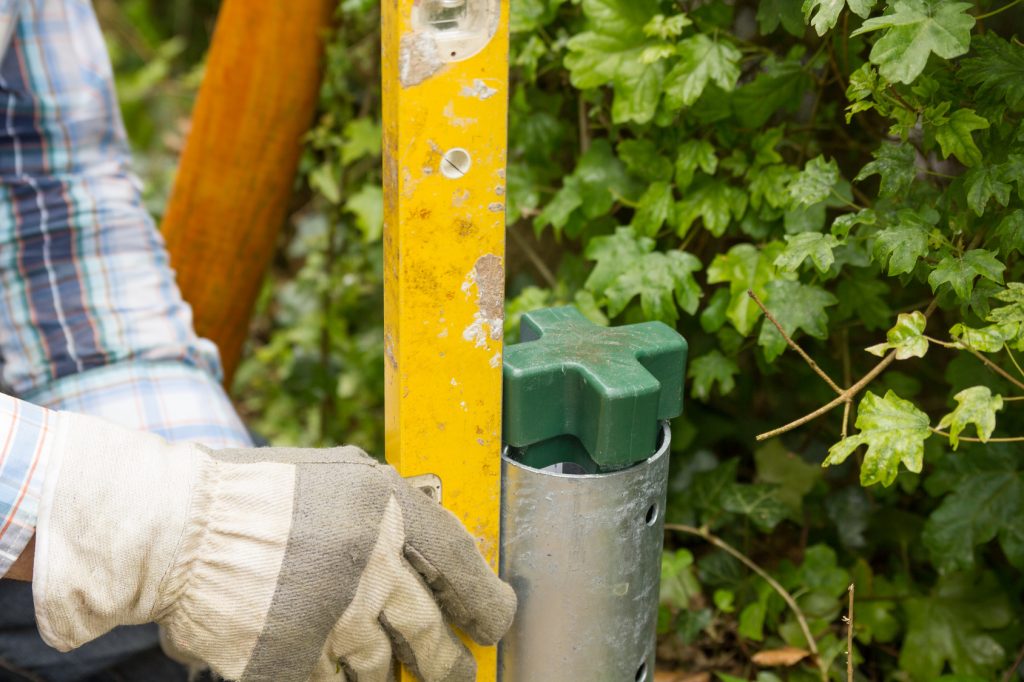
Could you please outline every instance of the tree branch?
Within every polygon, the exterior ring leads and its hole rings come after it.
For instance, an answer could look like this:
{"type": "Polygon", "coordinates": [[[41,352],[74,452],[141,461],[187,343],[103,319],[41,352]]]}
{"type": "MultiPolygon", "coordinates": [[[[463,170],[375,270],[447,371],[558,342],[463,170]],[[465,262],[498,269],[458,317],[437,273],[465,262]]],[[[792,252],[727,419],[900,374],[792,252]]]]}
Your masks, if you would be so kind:
{"type": "Polygon", "coordinates": [[[787,424],[767,432],[762,433],[756,436],[756,440],[761,441],[780,435],[805,424],[830,411],[839,405],[849,401],[889,366],[895,359],[895,351],[891,351],[864,376],[856,383],[827,404],[817,410],[787,424]]]}
{"type": "MultiPolygon", "coordinates": [[[[979,438],[964,436],[958,436],[958,440],[966,442],[979,443],[1007,443],[1024,442],[1024,436],[1020,437],[991,437],[984,440],[979,438]]],[[[949,433],[938,428],[933,427],[929,427],[932,432],[941,436],[949,437],[949,433]]]]}
{"type": "Polygon", "coordinates": [[[730,554],[767,582],[780,596],[786,603],[794,615],[806,640],[816,666],[819,671],[822,682],[828,682],[828,672],[823,666],[814,637],[811,632],[805,616],[793,596],[777,581],[754,561],[719,537],[713,534],[705,528],[699,528],[683,524],[665,523],[665,529],[694,535],[730,554]]]}
{"type": "Polygon", "coordinates": [[[986,357],[980,352],[966,345],[961,346],[976,357],[992,370],[1020,389],[1024,391],[1024,382],[1021,381],[1014,377],[1001,367],[986,357]]]}
{"type": "Polygon", "coordinates": [[[790,347],[796,351],[804,360],[812,370],[828,384],[837,394],[842,395],[843,391],[817,364],[785,331],[780,324],[752,289],[748,289],[747,294],[758,306],[762,311],[767,319],[774,325],[790,347]]]}

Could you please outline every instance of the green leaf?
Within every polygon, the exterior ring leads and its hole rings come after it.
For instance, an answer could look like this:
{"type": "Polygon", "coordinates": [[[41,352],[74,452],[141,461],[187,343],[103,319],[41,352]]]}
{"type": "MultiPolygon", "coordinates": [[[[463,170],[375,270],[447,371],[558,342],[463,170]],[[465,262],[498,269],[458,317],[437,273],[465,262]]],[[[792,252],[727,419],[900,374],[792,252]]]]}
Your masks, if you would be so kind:
{"type": "Polygon", "coordinates": [[[672,164],[666,157],[662,155],[652,141],[645,139],[629,139],[619,143],[617,147],[618,157],[625,165],[628,170],[643,179],[650,182],[659,181],[667,181],[671,179],[673,170],[672,164]]]}
{"type": "Polygon", "coordinates": [[[667,17],[662,14],[655,15],[644,27],[644,33],[649,36],[661,38],[663,40],[679,36],[685,27],[692,25],[692,21],[685,14],[681,13],[667,17]]]}
{"type": "Polygon", "coordinates": [[[867,352],[880,357],[884,356],[891,350],[896,350],[896,360],[903,360],[912,357],[924,357],[928,350],[929,343],[924,334],[925,326],[927,321],[923,313],[916,311],[912,313],[902,313],[898,315],[896,324],[887,333],[887,341],[867,348],[867,352]]]}
{"type": "Polygon", "coordinates": [[[660,181],[651,183],[638,202],[631,224],[637,233],[646,236],[656,236],[661,227],[674,210],[674,204],[671,186],[665,182],[660,181]]]}
{"type": "Polygon", "coordinates": [[[973,96],[978,98],[991,96],[1003,100],[1012,107],[1017,108],[1024,100],[1024,49],[1017,43],[1008,41],[998,36],[992,31],[973,38],[972,55],[960,62],[959,74],[965,83],[973,87],[973,96]]]}
{"type": "Polygon", "coordinates": [[[341,191],[337,176],[339,174],[333,164],[326,162],[317,166],[309,175],[308,180],[311,188],[320,194],[332,204],[337,204],[341,203],[341,191]]]}
{"type": "MultiPolygon", "coordinates": [[[[741,86],[732,93],[733,107],[735,115],[744,126],[751,128],[760,128],[779,110],[795,111],[805,94],[812,86],[813,82],[799,59],[780,59],[773,55],[766,58],[762,63],[763,71],[757,74],[753,81],[741,86]]],[[[804,32],[802,19],[800,25],[800,36],[804,32]]]]}
{"type": "Polygon", "coordinates": [[[842,320],[855,316],[860,319],[868,330],[886,329],[892,317],[892,312],[889,302],[890,290],[886,283],[870,276],[863,275],[840,281],[836,288],[836,293],[839,303],[837,313],[842,320]]]}
{"type": "Polygon", "coordinates": [[[695,173],[698,168],[708,175],[714,175],[718,166],[718,160],[713,145],[706,139],[691,139],[680,145],[675,165],[675,179],[677,187],[682,191],[688,188],[693,180],[695,173]]]}
{"type": "Polygon", "coordinates": [[[1006,324],[1015,323],[1024,325],[1024,283],[1018,282],[1009,282],[1006,289],[995,295],[998,300],[1009,303],[1009,305],[994,309],[990,312],[988,319],[993,322],[1006,324]]]}
{"type": "Polygon", "coordinates": [[[916,680],[933,680],[939,678],[947,662],[955,674],[976,675],[988,680],[996,679],[998,671],[1005,659],[1005,651],[996,639],[986,632],[1006,627],[1014,616],[1013,601],[1002,590],[991,574],[983,574],[980,578],[965,574],[941,576],[929,596],[911,598],[904,603],[907,621],[907,631],[899,658],[899,667],[916,680]]]}
{"type": "Polygon", "coordinates": [[[1016,338],[1020,332],[1020,323],[1014,322],[999,323],[980,328],[973,328],[961,323],[954,325],[949,332],[952,337],[965,347],[986,353],[995,353],[1001,351],[1007,343],[1016,338]]]}
{"type": "Polygon", "coordinates": [[[960,299],[969,300],[974,286],[974,279],[980,276],[1000,284],[1004,283],[1002,273],[1005,267],[991,252],[983,249],[974,249],[965,253],[962,257],[950,256],[943,258],[929,275],[928,281],[934,293],[942,285],[948,283],[960,299]]]}
{"type": "Polygon", "coordinates": [[[823,476],[821,466],[806,462],[797,455],[787,450],[777,438],[755,450],[756,481],[777,485],[777,497],[790,511],[794,518],[800,518],[803,499],[823,476]]]}
{"type": "Polygon", "coordinates": [[[586,288],[605,299],[609,315],[613,317],[621,313],[632,299],[639,295],[643,314],[648,319],[674,324],[678,318],[677,306],[691,314],[695,312],[702,293],[692,274],[702,268],[700,261],[689,253],[676,250],[668,252],[654,251],[654,241],[645,237],[638,238],[632,228],[620,228],[612,235],[591,239],[584,256],[598,262],[585,284],[586,288]]]}
{"type": "Polygon", "coordinates": [[[764,531],[769,531],[789,515],[788,509],[778,497],[778,490],[776,486],[764,484],[742,484],[734,483],[724,489],[721,501],[723,508],[727,511],[747,517],[759,528],[764,531]]]}
{"type": "Polygon", "coordinates": [[[828,30],[834,28],[844,7],[848,4],[851,11],[862,18],[866,18],[875,4],[875,0],[806,0],[803,4],[803,10],[806,20],[812,25],[819,36],[823,36],[828,30]]]}
{"type": "Polygon", "coordinates": [[[881,230],[877,233],[873,249],[875,260],[884,267],[888,262],[888,275],[894,276],[911,272],[919,259],[928,255],[930,227],[918,213],[909,210],[899,211],[896,224],[881,230]]]}
{"type": "Polygon", "coordinates": [[[775,260],[775,266],[789,272],[794,272],[803,264],[806,259],[810,258],[817,270],[823,274],[827,272],[835,261],[833,251],[839,244],[838,240],[830,234],[825,234],[814,232],[807,232],[795,235],[785,235],[786,248],[775,260]]]}
{"type": "Polygon", "coordinates": [[[691,599],[701,594],[700,584],[694,571],[694,557],[687,549],[679,549],[674,552],[666,551],[662,553],[661,562],[661,576],[659,598],[660,603],[682,609],[688,608],[691,599]]]}
{"type": "Polygon", "coordinates": [[[568,225],[574,213],[578,210],[585,217],[591,219],[607,214],[617,197],[633,197],[635,191],[633,182],[628,175],[624,165],[615,155],[607,139],[598,139],[593,142],[585,153],[579,157],[576,167],[571,175],[566,177],[561,188],[535,219],[534,226],[538,231],[549,224],[559,233],[568,225]]]}
{"type": "Polygon", "coordinates": [[[345,203],[345,208],[356,216],[356,225],[362,234],[364,242],[371,243],[380,240],[383,227],[383,196],[381,188],[374,184],[363,184],[356,193],[350,196],[345,203]]]}
{"type": "Polygon", "coordinates": [[[758,6],[756,17],[761,34],[766,36],[775,31],[780,24],[789,33],[798,38],[803,36],[805,29],[801,4],[801,0],[761,0],[758,6]]]}
{"type": "Polygon", "coordinates": [[[809,161],[789,187],[789,194],[797,206],[810,206],[825,201],[831,194],[839,179],[839,171],[837,163],[833,160],[825,161],[824,156],[820,155],[809,161]]]}
{"type": "Polygon", "coordinates": [[[973,168],[964,175],[967,192],[967,199],[968,205],[979,217],[983,215],[990,199],[995,199],[998,204],[1005,207],[1010,199],[1011,185],[1003,181],[1003,176],[1000,167],[986,165],[973,168]]]}
{"type": "Polygon", "coordinates": [[[740,636],[756,641],[762,641],[764,638],[763,629],[766,616],[766,604],[762,601],[756,601],[747,605],[740,613],[737,631],[740,636]]]}
{"type": "Polygon", "coordinates": [[[653,118],[661,92],[665,66],[661,61],[646,63],[642,58],[643,51],[651,44],[643,29],[656,13],[657,3],[651,0],[584,0],[583,9],[593,30],[574,35],[566,44],[567,52],[564,61],[574,87],[588,89],[611,83],[615,91],[613,106],[613,120],[618,123],[630,121],[644,124],[653,118]]]}
{"type": "Polygon", "coordinates": [[[966,166],[974,166],[981,163],[982,155],[971,134],[975,130],[981,130],[989,128],[988,120],[976,114],[973,109],[961,108],[954,112],[947,121],[935,127],[935,138],[940,145],[944,159],[952,155],[966,166]]]}
{"type": "Polygon", "coordinates": [[[745,212],[747,205],[747,195],[740,189],[718,179],[710,179],[691,187],[676,205],[675,224],[680,236],[685,235],[696,220],[701,217],[705,228],[716,237],[723,235],[732,220],[740,220],[745,212]]]}
{"type": "Polygon", "coordinates": [[[341,158],[342,164],[347,165],[363,157],[376,157],[381,155],[381,149],[382,131],[379,123],[367,117],[361,117],[349,121],[344,127],[344,138],[341,148],[341,158]]]}
{"type": "Polygon", "coordinates": [[[766,284],[776,276],[773,263],[781,249],[781,244],[774,241],[760,250],[752,244],[747,243],[735,245],[725,254],[717,254],[708,269],[708,284],[729,282],[731,299],[727,308],[726,316],[736,329],[744,336],[748,335],[761,315],[760,309],[746,292],[751,289],[759,296],[764,297],[766,284]]]}
{"type": "Polygon", "coordinates": [[[995,229],[995,236],[999,239],[1001,253],[1005,257],[1016,251],[1024,256],[1024,210],[1016,209],[1002,218],[995,229]]]}
{"type": "Polygon", "coordinates": [[[688,375],[691,381],[691,395],[698,400],[705,401],[709,400],[715,383],[719,385],[719,393],[723,396],[728,395],[735,387],[734,377],[739,373],[740,369],[736,362],[715,349],[689,362],[688,375]]]}
{"type": "Polygon", "coordinates": [[[843,439],[831,447],[823,466],[840,464],[861,445],[868,446],[861,467],[860,481],[864,487],[880,482],[887,487],[895,481],[900,462],[912,473],[920,473],[923,463],[924,441],[931,434],[928,416],[917,408],[912,402],[901,398],[890,390],[881,398],[869,390],[859,404],[856,426],[861,432],[843,439]]]}
{"type": "Polygon", "coordinates": [[[1003,398],[999,395],[992,396],[990,388],[983,386],[974,386],[961,391],[954,396],[958,406],[951,412],[941,418],[938,428],[943,429],[948,427],[950,443],[955,451],[959,443],[959,435],[970,423],[975,425],[977,436],[982,442],[987,442],[995,428],[996,412],[1003,408],[1003,398]]]}
{"type": "MultiPolygon", "coordinates": [[[[766,284],[764,301],[765,305],[788,335],[793,336],[800,328],[810,336],[821,339],[827,338],[828,334],[827,324],[828,318],[825,308],[836,304],[837,300],[832,294],[816,286],[804,284],[798,281],[774,280],[766,284]]],[[[758,342],[764,349],[765,357],[771,363],[787,348],[787,343],[776,327],[766,320],[762,325],[758,342]]]]}
{"type": "Polygon", "coordinates": [[[870,53],[870,61],[877,65],[882,76],[891,81],[909,84],[920,75],[932,53],[944,59],[952,59],[967,52],[970,44],[970,33],[976,21],[967,11],[974,6],[968,3],[945,0],[894,0],[889,7],[891,11],[880,17],[868,19],[851,36],[884,29],[884,34],[874,45],[870,53]]]}
{"type": "Polygon", "coordinates": [[[917,174],[916,161],[916,153],[913,147],[906,143],[891,143],[885,142],[871,154],[876,159],[865,165],[854,180],[859,182],[875,174],[880,176],[879,196],[884,197],[890,197],[897,196],[906,191],[912,184],[917,174]]]}
{"type": "Polygon", "coordinates": [[[956,458],[946,465],[947,471],[939,471],[935,476],[950,475],[954,483],[952,490],[928,519],[922,535],[922,542],[929,552],[936,567],[943,572],[973,569],[976,563],[975,548],[997,539],[1008,559],[1017,567],[1024,567],[1024,546],[1020,521],[1024,508],[1024,481],[1017,467],[1016,455],[1011,448],[997,449],[989,445],[956,458]]]}
{"type": "Polygon", "coordinates": [[[697,34],[680,42],[677,47],[680,59],[667,75],[664,82],[665,102],[670,109],[677,109],[694,104],[704,91],[708,83],[713,82],[723,90],[730,91],[734,88],[740,74],[739,61],[742,55],[737,49],[730,44],[703,34],[697,34]]]}

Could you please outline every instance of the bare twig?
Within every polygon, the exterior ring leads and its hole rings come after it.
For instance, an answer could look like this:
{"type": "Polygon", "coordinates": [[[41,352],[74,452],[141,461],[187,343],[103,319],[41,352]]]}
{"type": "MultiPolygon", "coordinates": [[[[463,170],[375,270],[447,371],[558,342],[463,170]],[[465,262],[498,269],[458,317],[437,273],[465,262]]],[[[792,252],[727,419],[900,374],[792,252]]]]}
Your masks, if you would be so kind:
{"type": "Polygon", "coordinates": [[[961,346],[976,357],[992,370],[1020,389],[1024,391],[1024,382],[1014,377],[1001,367],[986,357],[980,352],[968,346],[961,346]]]}
{"type": "MultiPolygon", "coordinates": [[[[959,435],[958,440],[966,442],[981,443],[1007,443],[1024,442],[1024,437],[993,437],[983,440],[978,438],[959,435]]],[[[932,432],[940,436],[949,437],[949,433],[938,428],[933,427],[929,427],[932,432]]]]}
{"type": "MultiPolygon", "coordinates": [[[[848,402],[888,367],[895,359],[895,351],[891,351],[865,375],[853,385],[843,391],[833,400],[816,410],[782,426],[767,432],[762,433],[756,436],[756,440],[761,441],[777,436],[799,427],[827,413],[839,405],[848,402]]],[[[932,314],[938,305],[937,299],[933,299],[924,312],[926,318],[932,314]]]]}
{"type": "Polygon", "coordinates": [[[590,146],[590,141],[589,118],[586,101],[581,91],[578,97],[578,119],[579,135],[580,155],[585,154],[588,150],[590,146]]]}
{"type": "Polygon", "coordinates": [[[816,642],[811,632],[805,616],[794,598],[784,587],[762,568],[751,559],[728,543],[706,529],[682,524],[666,523],[665,529],[694,535],[725,551],[745,565],[768,583],[780,596],[786,603],[793,613],[806,640],[814,662],[818,669],[822,682],[828,682],[828,672],[824,667],[820,658],[816,642]]]}
{"type": "Polygon", "coordinates": [[[853,682],[854,678],[853,657],[854,615],[854,602],[855,584],[851,583],[848,588],[849,596],[849,600],[848,613],[845,619],[847,626],[847,682],[853,682]]]}
{"type": "Polygon", "coordinates": [[[799,427],[827,413],[839,405],[849,401],[888,367],[895,359],[895,351],[891,351],[863,377],[853,385],[827,404],[808,414],[787,424],[767,432],[762,433],[756,436],[756,440],[761,441],[777,436],[799,427]]]}
{"type": "Polygon", "coordinates": [[[1024,370],[1018,362],[1014,354],[1008,345],[1004,347],[1014,366],[1018,372],[1022,376],[1024,376],[1024,370]]]}
{"type": "Polygon", "coordinates": [[[747,293],[750,298],[755,302],[765,315],[768,320],[774,325],[790,347],[796,351],[804,360],[812,370],[828,384],[837,394],[842,395],[844,392],[817,364],[785,331],[780,324],[752,289],[748,289],[747,293]]]}
{"type": "Polygon", "coordinates": [[[1024,661],[1024,647],[1022,647],[1019,652],[1013,664],[1004,674],[1003,679],[1002,677],[1003,682],[1011,682],[1012,679],[1017,670],[1024,661]]]}
{"type": "Polygon", "coordinates": [[[520,235],[514,226],[508,232],[516,243],[524,252],[534,267],[550,288],[557,288],[557,281],[555,277],[536,251],[521,234],[520,235]]]}

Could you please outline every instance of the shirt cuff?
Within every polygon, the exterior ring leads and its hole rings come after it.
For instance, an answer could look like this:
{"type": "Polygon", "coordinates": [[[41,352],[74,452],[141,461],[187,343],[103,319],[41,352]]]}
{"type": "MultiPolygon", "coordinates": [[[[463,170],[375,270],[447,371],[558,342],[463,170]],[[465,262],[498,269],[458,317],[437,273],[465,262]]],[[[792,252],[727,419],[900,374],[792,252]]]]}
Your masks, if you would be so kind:
{"type": "Polygon", "coordinates": [[[0,576],[4,575],[25,548],[35,531],[45,469],[58,439],[57,429],[58,417],[53,411],[0,393],[0,525],[0,576]]]}

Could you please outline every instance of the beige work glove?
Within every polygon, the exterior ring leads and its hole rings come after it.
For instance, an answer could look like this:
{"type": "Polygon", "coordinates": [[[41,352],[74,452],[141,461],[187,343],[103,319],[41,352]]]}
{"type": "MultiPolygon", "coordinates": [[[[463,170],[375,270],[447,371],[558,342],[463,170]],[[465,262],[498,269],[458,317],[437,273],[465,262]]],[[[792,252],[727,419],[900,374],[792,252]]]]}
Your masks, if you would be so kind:
{"type": "Polygon", "coordinates": [[[58,443],[46,470],[37,529],[33,589],[38,627],[46,643],[66,652],[120,625],[159,622],[167,649],[190,661],[202,661],[228,680],[279,682],[334,681],[383,682],[390,679],[393,654],[425,681],[468,682],[475,679],[475,662],[447,624],[454,624],[482,644],[494,644],[509,628],[515,609],[515,595],[486,565],[470,536],[454,516],[403,481],[395,471],[352,447],[327,450],[259,449],[212,452],[194,444],[171,444],[156,435],[128,431],[94,418],[60,412],[58,443]]]}

